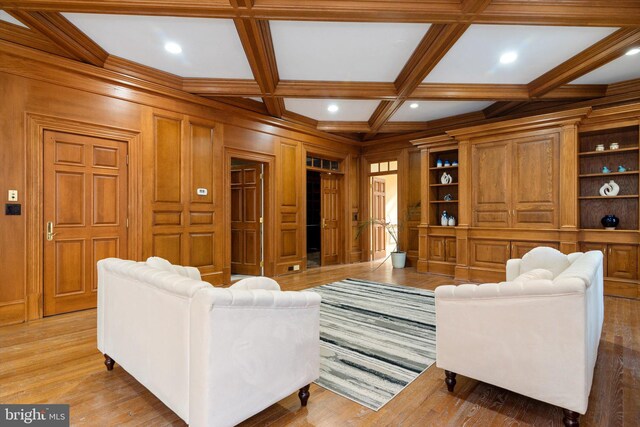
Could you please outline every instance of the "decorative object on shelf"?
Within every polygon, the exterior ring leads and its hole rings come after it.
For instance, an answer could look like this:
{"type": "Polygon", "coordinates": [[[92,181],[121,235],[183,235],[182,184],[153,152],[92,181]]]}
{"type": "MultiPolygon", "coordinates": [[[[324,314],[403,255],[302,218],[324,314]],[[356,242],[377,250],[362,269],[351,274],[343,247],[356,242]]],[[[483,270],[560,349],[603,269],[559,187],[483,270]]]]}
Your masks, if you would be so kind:
{"type": "Polygon", "coordinates": [[[437,168],[438,166],[438,168],[443,166],[443,163],[441,159],[437,159],[436,166],[437,168]]]}
{"type": "Polygon", "coordinates": [[[442,184],[451,184],[452,182],[452,176],[449,174],[445,172],[442,175],[440,180],[442,184]]]}
{"type": "Polygon", "coordinates": [[[458,166],[458,162],[459,161],[455,160],[452,162],[452,166],[458,166]]]}
{"type": "Polygon", "coordinates": [[[449,201],[453,200],[453,196],[449,193],[444,196],[444,201],[449,201]]]}
{"type": "Polygon", "coordinates": [[[448,226],[454,226],[456,225],[456,221],[454,216],[449,216],[448,221],[448,226]]]}
{"type": "Polygon", "coordinates": [[[444,165],[446,167],[452,166],[451,165],[451,164],[449,160],[445,160],[444,165]]]}
{"type": "Polygon", "coordinates": [[[614,215],[608,214],[610,215],[606,215],[601,219],[601,223],[606,230],[615,230],[619,223],[619,219],[614,215]]]}
{"type": "Polygon", "coordinates": [[[603,166],[602,171],[602,173],[610,173],[611,171],[607,166],[603,166]]]}
{"type": "Polygon", "coordinates": [[[613,143],[611,143],[609,147],[610,150],[615,150],[619,149],[619,143],[615,142],[613,143]]]}
{"type": "Polygon", "coordinates": [[[441,225],[443,226],[447,226],[448,224],[448,215],[446,210],[444,210],[441,217],[441,225]]]}
{"type": "Polygon", "coordinates": [[[604,151],[605,149],[604,144],[598,144],[597,146],[596,144],[595,151],[604,151]]]}
{"type": "Polygon", "coordinates": [[[605,183],[600,189],[599,192],[601,196],[615,196],[619,193],[620,189],[619,186],[614,180],[610,180],[609,183],[605,183]]]}
{"type": "Polygon", "coordinates": [[[628,169],[622,165],[619,165],[618,168],[618,172],[624,172],[628,171],[628,169]]]}

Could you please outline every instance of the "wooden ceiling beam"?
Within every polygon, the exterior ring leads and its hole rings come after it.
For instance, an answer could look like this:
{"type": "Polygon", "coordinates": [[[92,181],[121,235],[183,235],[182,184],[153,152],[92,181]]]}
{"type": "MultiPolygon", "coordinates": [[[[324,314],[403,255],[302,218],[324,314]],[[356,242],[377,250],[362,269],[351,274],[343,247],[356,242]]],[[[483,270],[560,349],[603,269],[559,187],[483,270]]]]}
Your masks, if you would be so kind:
{"type": "Polygon", "coordinates": [[[325,81],[280,81],[277,86],[275,92],[275,96],[290,97],[313,98],[337,98],[360,99],[394,99],[397,95],[394,83],[368,82],[347,82],[325,81]]]}
{"type": "Polygon", "coordinates": [[[41,34],[33,30],[15,25],[4,21],[0,21],[0,39],[39,50],[69,58],[73,56],[61,49],[41,34]]]}
{"type": "Polygon", "coordinates": [[[262,97],[263,93],[259,85],[255,80],[245,79],[223,79],[201,78],[184,78],[182,82],[182,89],[188,92],[201,95],[222,97],[226,96],[235,97],[262,97]]]}
{"type": "Polygon", "coordinates": [[[73,57],[84,62],[97,66],[102,67],[108,57],[108,53],[76,27],[58,12],[27,12],[18,10],[14,10],[9,13],[28,26],[42,34],[58,47],[68,53],[73,57]]]}
{"type": "Polygon", "coordinates": [[[623,55],[631,47],[640,44],[640,28],[622,28],[559,65],[534,80],[528,84],[530,97],[540,97],[552,90],[560,86],[570,82],[623,55]]]}
{"type": "MultiPolygon", "coordinates": [[[[268,21],[250,19],[246,18],[236,18],[234,21],[241,41],[255,79],[263,95],[273,95],[279,82],[279,77],[271,33],[268,21]]],[[[264,100],[265,105],[272,116],[281,118],[285,110],[284,101],[280,98],[273,98],[265,97],[264,100]]]]}
{"type": "Polygon", "coordinates": [[[346,133],[365,133],[370,132],[370,128],[368,122],[355,122],[333,121],[320,121],[317,125],[317,129],[323,131],[327,132],[346,133]]]}
{"type": "Polygon", "coordinates": [[[234,0],[236,7],[228,0],[186,0],[178,1],[156,0],[99,0],[0,0],[0,8],[7,10],[55,11],[68,12],[136,14],[143,15],[182,16],[220,18],[245,18],[291,20],[315,20],[377,22],[473,23],[599,26],[640,26],[640,6],[636,0],[612,0],[608,1],[576,0],[569,1],[539,0],[534,1],[484,0],[419,0],[319,0],[302,2],[298,0],[234,0]],[[474,13],[474,8],[487,5],[485,9],[474,13]]]}

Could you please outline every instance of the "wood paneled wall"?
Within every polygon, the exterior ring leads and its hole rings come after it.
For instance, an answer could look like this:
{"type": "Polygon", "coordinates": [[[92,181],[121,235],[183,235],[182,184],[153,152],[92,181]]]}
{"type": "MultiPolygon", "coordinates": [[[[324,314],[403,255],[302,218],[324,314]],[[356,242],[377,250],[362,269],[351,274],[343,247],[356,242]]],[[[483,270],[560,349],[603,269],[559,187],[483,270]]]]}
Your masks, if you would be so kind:
{"type": "MultiPolygon", "coordinates": [[[[188,96],[179,100],[171,90],[164,96],[122,86],[88,70],[84,65],[75,73],[67,68],[58,69],[39,51],[27,56],[21,47],[15,55],[8,49],[0,49],[0,90],[4,101],[0,107],[0,139],[2,146],[0,161],[0,193],[5,201],[8,189],[18,190],[22,216],[0,216],[0,270],[4,272],[0,285],[0,325],[21,322],[28,318],[37,318],[42,314],[41,261],[38,246],[26,244],[42,238],[38,221],[41,183],[31,177],[43,167],[34,154],[41,146],[39,130],[29,131],[29,117],[37,116],[46,124],[64,123],[65,131],[99,127],[114,138],[129,142],[129,179],[139,184],[138,192],[132,192],[129,208],[130,259],[142,260],[151,255],[163,256],[173,262],[198,266],[204,279],[216,284],[228,283],[230,268],[225,220],[227,214],[224,199],[225,150],[265,154],[274,160],[274,194],[266,208],[275,214],[269,227],[274,242],[266,242],[267,263],[273,264],[276,275],[288,272],[291,265],[305,266],[304,155],[307,146],[320,146],[336,158],[358,158],[359,148],[336,141],[237,116],[233,112],[190,102],[188,96]],[[198,196],[196,188],[207,188],[207,196],[198,196]]],[[[355,197],[352,191],[348,204],[355,197]]]]}

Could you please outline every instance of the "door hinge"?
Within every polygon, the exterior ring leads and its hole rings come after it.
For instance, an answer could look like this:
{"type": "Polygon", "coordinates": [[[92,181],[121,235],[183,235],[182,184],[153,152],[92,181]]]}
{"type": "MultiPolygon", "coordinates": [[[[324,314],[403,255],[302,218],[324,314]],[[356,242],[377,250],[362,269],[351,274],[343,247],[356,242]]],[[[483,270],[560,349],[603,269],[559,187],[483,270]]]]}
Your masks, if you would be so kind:
{"type": "Polygon", "coordinates": [[[129,220],[130,219],[126,218],[126,228],[129,228],[129,220]]]}
{"type": "Polygon", "coordinates": [[[261,180],[264,179],[264,174],[262,173],[260,173],[260,178],[261,180]]]}
{"type": "Polygon", "coordinates": [[[259,223],[262,224],[263,224],[264,220],[263,217],[260,217],[259,219],[259,223]]]}
{"type": "Polygon", "coordinates": [[[260,267],[264,267],[264,262],[262,261],[260,261],[260,267]]]}
{"type": "Polygon", "coordinates": [[[129,156],[127,153],[126,158],[126,165],[129,165],[129,156]]]}

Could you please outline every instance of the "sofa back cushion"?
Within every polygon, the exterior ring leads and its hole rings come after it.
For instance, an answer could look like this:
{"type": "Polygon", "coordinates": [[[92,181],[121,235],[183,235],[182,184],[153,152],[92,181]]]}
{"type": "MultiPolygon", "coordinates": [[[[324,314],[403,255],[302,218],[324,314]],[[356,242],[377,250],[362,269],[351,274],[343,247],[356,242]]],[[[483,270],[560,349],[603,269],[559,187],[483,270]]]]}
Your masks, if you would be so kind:
{"type": "Polygon", "coordinates": [[[551,271],[554,279],[556,277],[571,265],[567,256],[556,249],[542,246],[533,249],[523,256],[520,269],[520,274],[536,269],[543,269],[551,271]]]}
{"type": "Polygon", "coordinates": [[[554,283],[560,283],[566,279],[578,279],[582,280],[587,288],[588,288],[595,279],[599,268],[602,264],[603,260],[603,254],[599,251],[590,251],[583,254],[573,262],[570,266],[557,276],[554,279],[554,283]]]}
{"type": "Polygon", "coordinates": [[[553,273],[545,269],[539,268],[537,269],[530,270],[521,274],[512,281],[515,282],[524,282],[532,280],[553,280],[553,273]]]}

